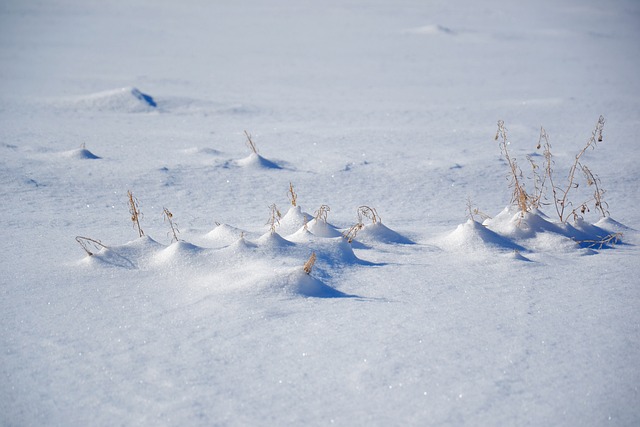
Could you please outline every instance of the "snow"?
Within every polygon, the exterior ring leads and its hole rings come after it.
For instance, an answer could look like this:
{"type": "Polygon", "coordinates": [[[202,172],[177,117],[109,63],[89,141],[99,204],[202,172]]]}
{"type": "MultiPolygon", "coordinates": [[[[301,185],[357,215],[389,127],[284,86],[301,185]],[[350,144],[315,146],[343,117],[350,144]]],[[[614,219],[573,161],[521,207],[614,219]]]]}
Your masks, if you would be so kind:
{"type": "MultiPolygon", "coordinates": [[[[333,1],[155,2],[136,0],[129,3],[59,0],[47,2],[6,1],[0,7],[0,208],[3,234],[0,267],[0,424],[5,425],[554,425],[639,425],[640,293],[638,283],[640,172],[636,143],[639,132],[640,6],[633,0],[598,1],[333,1]],[[581,159],[600,178],[609,215],[602,219],[595,208],[576,220],[558,221],[552,201],[524,213],[510,203],[509,168],[494,137],[500,118],[509,130],[509,150],[522,168],[528,191],[533,188],[527,154],[541,165],[544,159],[536,145],[542,125],[550,135],[556,179],[563,182],[576,155],[589,138],[600,114],[606,118],[603,141],[581,159]],[[142,236],[131,226],[127,190],[140,201],[142,236]],[[167,207],[179,231],[176,243],[162,209],[167,207]],[[382,215],[373,222],[358,215],[363,205],[382,215]],[[271,226],[268,216],[274,203],[282,214],[271,226]],[[247,149],[245,131],[253,136],[257,152],[247,149]],[[351,243],[344,237],[355,224],[357,232],[351,243]],[[308,274],[303,268],[314,253],[316,258],[308,274]],[[290,184],[298,200],[291,205],[290,184]]],[[[591,191],[580,180],[579,198],[591,191]]]]}

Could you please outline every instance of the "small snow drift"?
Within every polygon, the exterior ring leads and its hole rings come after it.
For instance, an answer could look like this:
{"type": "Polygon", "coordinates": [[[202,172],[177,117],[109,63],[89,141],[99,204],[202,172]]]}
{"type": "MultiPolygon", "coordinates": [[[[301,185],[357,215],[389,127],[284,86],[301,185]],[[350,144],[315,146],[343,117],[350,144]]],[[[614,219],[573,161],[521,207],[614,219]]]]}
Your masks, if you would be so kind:
{"type": "Polygon", "coordinates": [[[309,232],[316,236],[325,238],[329,238],[342,237],[342,233],[333,225],[325,221],[315,218],[307,224],[307,228],[309,232]]]}
{"type": "Polygon", "coordinates": [[[181,150],[181,152],[187,155],[191,155],[200,156],[204,155],[209,156],[217,156],[221,154],[219,150],[212,148],[205,147],[201,148],[197,147],[190,147],[192,148],[188,148],[181,150]]]}
{"type": "Polygon", "coordinates": [[[89,160],[102,159],[90,151],[83,146],[77,149],[67,151],[60,153],[61,157],[81,160],[89,160]]]}
{"type": "Polygon", "coordinates": [[[392,244],[414,244],[414,242],[382,224],[381,222],[371,223],[366,225],[357,233],[356,240],[365,243],[376,243],[374,242],[392,244]]]}
{"type": "Polygon", "coordinates": [[[278,233],[283,236],[287,236],[295,233],[303,227],[305,223],[308,223],[312,218],[312,216],[302,211],[300,206],[291,206],[287,213],[280,220],[276,227],[278,233]]]}
{"type": "Polygon", "coordinates": [[[596,226],[610,233],[614,233],[618,232],[622,233],[631,232],[636,230],[621,223],[615,220],[610,217],[604,217],[594,224],[596,226]]]}
{"type": "Polygon", "coordinates": [[[294,243],[285,239],[278,233],[270,231],[260,237],[257,241],[258,246],[267,248],[272,249],[276,249],[290,247],[295,245],[294,243]]]}
{"type": "Polygon", "coordinates": [[[283,287],[286,292],[306,297],[325,298],[345,298],[354,297],[356,296],[343,293],[325,284],[321,281],[306,273],[301,269],[299,268],[285,275],[284,280],[283,287]]]}
{"type": "Polygon", "coordinates": [[[204,248],[199,247],[187,242],[182,241],[178,241],[173,243],[165,248],[158,251],[154,257],[154,260],[157,264],[172,263],[183,260],[187,263],[202,252],[204,248]]]}
{"type": "Polygon", "coordinates": [[[157,108],[157,104],[153,97],[133,87],[123,88],[105,91],[75,98],[68,101],[71,107],[83,110],[105,112],[120,112],[131,113],[148,112],[153,111],[157,108]]]}
{"type": "Polygon", "coordinates": [[[591,224],[580,218],[576,219],[572,224],[568,222],[552,222],[542,211],[534,210],[523,214],[516,209],[507,207],[495,218],[484,221],[483,225],[502,236],[534,246],[538,249],[542,248],[571,251],[577,247],[585,249],[604,249],[609,248],[621,242],[622,237],[625,226],[609,218],[604,218],[596,224],[591,224]]]}
{"type": "Polygon", "coordinates": [[[256,153],[251,153],[249,156],[242,159],[236,161],[237,166],[248,168],[261,169],[282,169],[281,166],[267,159],[256,153]]]}
{"type": "Polygon", "coordinates": [[[430,36],[437,35],[454,35],[457,33],[449,28],[445,26],[436,24],[429,25],[425,25],[420,27],[408,29],[403,32],[409,34],[426,35],[430,36]]]}
{"type": "Polygon", "coordinates": [[[155,253],[165,246],[147,236],[143,236],[120,246],[102,246],[100,250],[85,258],[85,262],[92,264],[100,264],[104,266],[108,266],[129,269],[137,269],[147,264],[148,261],[154,257],[155,253]]]}
{"type": "Polygon", "coordinates": [[[562,226],[549,221],[547,216],[540,211],[534,210],[527,212],[523,215],[520,211],[512,207],[506,207],[502,212],[495,217],[484,221],[483,225],[501,235],[519,239],[535,237],[539,233],[548,232],[558,234],[565,234],[562,226]]]}
{"type": "Polygon", "coordinates": [[[465,223],[459,225],[456,230],[445,236],[442,242],[444,246],[455,247],[463,249],[476,250],[484,250],[490,248],[505,251],[509,250],[526,251],[523,247],[515,243],[509,239],[489,229],[476,221],[470,219],[465,223]]]}
{"type": "Polygon", "coordinates": [[[203,237],[210,243],[215,245],[219,247],[226,246],[236,241],[245,234],[245,231],[227,224],[219,224],[212,230],[203,237]]]}

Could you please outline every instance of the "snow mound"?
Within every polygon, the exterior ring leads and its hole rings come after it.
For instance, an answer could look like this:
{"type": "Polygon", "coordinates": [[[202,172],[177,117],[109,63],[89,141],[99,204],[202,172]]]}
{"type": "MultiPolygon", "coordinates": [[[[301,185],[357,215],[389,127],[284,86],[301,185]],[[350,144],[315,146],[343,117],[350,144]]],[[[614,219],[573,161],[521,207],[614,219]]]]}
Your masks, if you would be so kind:
{"type": "Polygon", "coordinates": [[[485,250],[490,248],[505,251],[514,251],[512,250],[524,251],[525,249],[508,238],[501,235],[493,231],[476,221],[470,219],[465,223],[459,225],[456,230],[446,235],[442,242],[443,246],[465,249],[474,251],[485,250]]]}
{"type": "Polygon", "coordinates": [[[596,224],[591,224],[580,218],[576,219],[573,224],[566,222],[552,222],[542,211],[534,210],[523,214],[513,208],[506,207],[496,218],[486,220],[483,224],[489,229],[499,234],[540,250],[563,250],[567,252],[573,251],[577,248],[590,248],[603,249],[608,248],[620,242],[625,226],[611,219],[604,218],[596,224]]]}
{"type": "Polygon", "coordinates": [[[181,152],[187,155],[194,155],[198,156],[203,155],[216,156],[221,154],[222,153],[218,150],[211,148],[207,148],[192,147],[181,150],[181,152]]]}
{"type": "Polygon", "coordinates": [[[70,105],[76,109],[91,111],[106,112],[113,112],[136,113],[153,111],[157,108],[157,104],[153,97],[142,92],[134,87],[126,87],[118,89],[109,90],[88,95],[75,98],[69,101],[70,105]]]}
{"type": "Polygon", "coordinates": [[[205,249],[183,241],[177,241],[158,251],[153,257],[153,261],[158,264],[163,264],[167,263],[172,264],[178,262],[183,262],[189,264],[192,258],[196,257],[202,253],[205,249]]]}
{"type": "Polygon", "coordinates": [[[298,268],[285,275],[283,279],[282,286],[285,292],[306,297],[325,298],[336,298],[353,297],[353,295],[349,295],[339,291],[325,284],[320,280],[310,275],[305,273],[302,269],[298,268]]]}
{"type": "Polygon", "coordinates": [[[236,161],[236,165],[240,167],[246,168],[259,169],[282,169],[281,166],[267,159],[256,153],[252,153],[247,157],[236,161]]]}
{"type": "Polygon", "coordinates": [[[457,33],[449,28],[445,26],[436,24],[430,24],[422,26],[405,30],[405,33],[412,34],[432,36],[439,35],[454,35],[457,33]]]}
{"type": "Polygon", "coordinates": [[[539,233],[549,232],[559,234],[564,234],[562,227],[548,220],[546,216],[541,212],[537,210],[525,213],[524,216],[520,211],[507,206],[502,212],[495,217],[484,221],[483,224],[490,229],[502,235],[517,239],[533,238],[539,233]]]}
{"type": "Polygon", "coordinates": [[[594,224],[596,226],[603,230],[604,230],[610,233],[618,233],[632,232],[636,230],[621,223],[615,220],[610,217],[604,217],[594,224]]]}
{"type": "Polygon", "coordinates": [[[250,253],[254,249],[258,246],[254,243],[249,241],[242,236],[230,245],[225,247],[220,250],[223,252],[229,254],[238,255],[242,255],[250,253]]]}
{"type": "Polygon", "coordinates": [[[307,224],[307,228],[309,232],[316,236],[326,238],[330,238],[341,237],[342,235],[341,231],[331,224],[322,220],[314,219],[307,224]]]}
{"type": "Polygon", "coordinates": [[[231,226],[227,224],[218,225],[204,236],[203,236],[206,241],[219,247],[230,245],[232,243],[237,241],[239,237],[243,236],[246,232],[244,230],[231,226]]]}
{"type": "Polygon", "coordinates": [[[414,244],[414,242],[382,224],[381,222],[371,223],[366,225],[357,233],[356,240],[365,243],[375,243],[398,244],[414,244]]]}
{"type": "Polygon", "coordinates": [[[312,247],[316,250],[318,262],[321,265],[325,265],[331,268],[338,266],[353,265],[374,265],[357,257],[348,241],[342,237],[330,238],[320,238],[316,237],[309,242],[309,246],[312,247]]]}
{"type": "Polygon", "coordinates": [[[277,233],[272,232],[268,232],[261,236],[256,242],[259,247],[275,250],[276,249],[280,249],[290,247],[296,245],[292,242],[287,240],[277,233]]]}
{"type": "Polygon", "coordinates": [[[156,253],[164,246],[146,235],[135,240],[119,246],[104,247],[92,256],[86,258],[87,263],[129,269],[137,269],[145,267],[155,256],[156,253]]]}
{"type": "Polygon", "coordinates": [[[283,236],[287,236],[295,233],[303,227],[305,223],[308,223],[312,218],[311,214],[303,213],[300,206],[291,206],[287,213],[283,216],[276,228],[279,234],[283,236]]]}
{"type": "Polygon", "coordinates": [[[87,160],[102,159],[84,147],[76,149],[67,151],[60,153],[60,156],[64,158],[74,159],[81,160],[87,160]]]}

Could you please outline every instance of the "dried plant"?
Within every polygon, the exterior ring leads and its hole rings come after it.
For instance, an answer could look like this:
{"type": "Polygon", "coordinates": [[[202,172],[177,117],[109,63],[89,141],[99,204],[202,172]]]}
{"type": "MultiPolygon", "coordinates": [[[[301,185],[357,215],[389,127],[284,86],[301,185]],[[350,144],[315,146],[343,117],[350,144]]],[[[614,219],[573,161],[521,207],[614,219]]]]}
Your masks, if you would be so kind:
{"type": "Polygon", "coordinates": [[[314,214],[316,222],[320,222],[321,221],[325,223],[327,223],[327,218],[329,210],[330,212],[330,207],[327,205],[322,204],[320,207],[314,214]]]}
{"type": "Polygon", "coordinates": [[[576,240],[576,242],[582,245],[586,245],[587,248],[592,248],[601,249],[607,246],[614,246],[622,240],[623,234],[622,232],[613,233],[608,235],[601,238],[590,240],[576,240]]]}
{"type": "Polygon", "coordinates": [[[596,209],[600,211],[602,217],[608,216],[608,203],[603,200],[602,198],[606,191],[600,187],[600,179],[595,175],[591,171],[586,165],[582,165],[582,170],[587,180],[587,185],[590,187],[594,187],[593,201],[596,209]]]}
{"type": "Polygon", "coordinates": [[[482,221],[486,220],[487,219],[491,219],[491,216],[490,216],[483,212],[473,205],[471,198],[468,197],[467,202],[467,214],[468,218],[474,221],[475,221],[475,216],[477,215],[481,217],[482,221]]]}
{"type": "Polygon", "coordinates": [[[602,199],[605,192],[600,186],[600,181],[580,160],[588,149],[595,149],[597,143],[603,141],[603,137],[602,133],[605,122],[604,116],[600,116],[590,138],[580,152],[575,156],[574,161],[569,170],[566,187],[560,187],[554,183],[552,163],[551,147],[546,137],[544,152],[546,163],[546,173],[552,188],[555,209],[561,222],[566,222],[569,217],[578,218],[578,211],[582,214],[589,211],[588,204],[594,202],[596,207],[601,213],[603,217],[608,214],[607,209],[608,205],[602,199]],[[573,190],[578,188],[576,172],[579,169],[583,172],[587,180],[587,186],[595,186],[594,195],[586,201],[579,204],[575,208],[569,197],[569,193],[573,190]],[[567,213],[569,207],[573,208],[567,213]]]}
{"type": "Polygon", "coordinates": [[[294,188],[291,182],[290,182],[288,194],[288,199],[289,199],[292,206],[295,207],[297,206],[297,195],[294,190],[294,188]]]}
{"type": "MultiPolygon", "coordinates": [[[[501,152],[510,167],[509,177],[512,194],[511,202],[518,207],[522,214],[538,208],[544,204],[545,195],[549,186],[553,195],[553,202],[560,222],[566,222],[571,216],[575,219],[590,211],[589,206],[592,202],[603,217],[608,215],[608,205],[603,199],[605,192],[601,187],[599,178],[585,165],[581,163],[581,159],[588,149],[594,149],[603,139],[602,133],[605,121],[603,116],[600,116],[590,138],[580,152],[576,155],[568,173],[566,185],[562,186],[558,185],[554,177],[554,162],[548,135],[545,129],[541,128],[538,142],[536,148],[543,150],[544,163],[541,169],[531,156],[526,157],[532,167],[534,191],[529,195],[525,189],[524,178],[515,158],[511,154],[508,149],[509,142],[507,136],[507,131],[502,120],[498,121],[498,130],[495,137],[496,140],[500,139],[500,146],[501,152]],[[587,186],[594,188],[593,195],[583,202],[574,205],[570,198],[570,194],[579,187],[577,170],[581,170],[586,179],[587,186]]],[[[469,206],[469,216],[473,217],[473,212],[469,206]]]]}
{"type": "Polygon", "coordinates": [[[131,216],[131,220],[135,229],[137,229],[140,238],[145,235],[140,225],[140,219],[142,218],[142,214],[140,210],[139,205],[138,199],[133,196],[132,192],[128,190],[127,194],[128,194],[129,211],[131,216]]]}
{"type": "Polygon", "coordinates": [[[172,242],[178,242],[180,238],[176,237],[179,232],[177,225],[173,220],[173,214],[165,207],[163,207],[163,216],[164,220],[168,222],[170,227],[170,232],[172,235],[172,242]]]}
{"type": "Polygon", "coordinates": [[[550,170],[551,165],[550,146],[547,131],[541,126],[539,138],[536,148],[540,149],[544,143],[545,148],[544,153],[544,165],[542,171],[531,155],[527,155],[526,157],[530,164],[532,171],[534,186],[534,190],[533,195],[530,195],[529,199],[531,208],[536,209],[540,207],[543,203],[548,175],[547,171],[550,170]]]}
{"type": "Polygon", "coordinates": [[[245,130],[244,133],[245,134],[247,138],[247,142],[246,143],[247,145],[253,153],[258,154],[257,148],[255,144],[252,139],[251,135],[245,130]]]}
{"type": "Polygon", "coordinates": [[[315,252],[312,252],[311,256],[309,258],[305,263],[303,267],[304,272],[309,275],[312,271],[314,265],[316,261],[316,256],[315,252]]]}
{"type": "Polygon", "coordinates": [[[365,218],[369,219],[374,224],[378,223],[376,222],[381,222],[381,218],[380,217],[377,213],[376,209],[368,206],[362,206],[358,207],[358,216],[359,222],[363,222],[362,219],[365,218]]]}
{"type": "Polygon", "coordinates": [[[89,256],[93,256],[95,254],[90,250],[92,249],[97,251],[103,248],[108,248],[98,240],[80,236],[76,236],[75,239],[82,248],[89,256]]]}
{"type": "Polygon", "coordinates": [[[280,218],[282,217],[281,213],[277,207],[276,204],[273,204],[269,206],[270,211],[270,215],[269,219],[267,223],[270,227],[270,229],[271,233],[275,233],[277,227],[280,223],[280,218]]]}
{"type": "Polygon", "coordinates": [[[358,219],[357,223],[352,226],[342,234],[345,239],[350,243],[354,240],[358,233],[364,226],[364,218],[368,219],[374,224],[382,221],[380,217],[375,209],[368,206],[363,206],[358,207],[357,214],[358,219]]]}
{"type": "Polygon", "coordinates": [[[517,163],[516,158],[512,157],[508,149],[509,142],[507,135],[507,130],[504,125],[504,121],[500,120],[498,122],[498,129],[495,136],[495,140],[501,139],[499,143],[502,154],[507,162],[510,170],[509,175],[510,184],[509,185],[512,189],[511,203],[516,205],[519,209],[522,215],[531,209],[531,202],[529,196],[525,190],[524,182],[524,178],[521,170],[517,163]]]}

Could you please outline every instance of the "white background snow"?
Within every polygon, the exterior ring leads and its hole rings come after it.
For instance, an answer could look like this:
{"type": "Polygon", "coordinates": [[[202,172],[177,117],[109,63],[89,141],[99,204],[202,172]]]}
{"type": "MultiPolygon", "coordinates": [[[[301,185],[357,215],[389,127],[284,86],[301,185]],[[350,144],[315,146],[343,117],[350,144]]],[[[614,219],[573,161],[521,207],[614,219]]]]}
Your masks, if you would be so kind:
{"type": "MultiPolygon", "coordinates": [[[[640,291],[639,282],[640,118],[640,3],[634,0],[340,1],[29,1],[5,0],[0,5],[0,405],[0,425],[41,425],[323,425],[441,425],[630,426],[640,424],[640,291]],[[497,119],[506,121],[512,152],[529,176],[525,155],[534,153],[541,125],[549,132],[559,179],[564,178],[575,154],[585,145],[600,114],[606,118],[603,141],[583,159],[602,181],[612,228],[625,233],[620,244],[604,250],[581,248],[568,238],[541,228],[525,238],[483,233],[490,228],[467,221],[467,200],[493,217],[510,204],[506,165],[494,138],[497,119]],[[303,231],[272,236],[266,223],[273,202],[287,214],[289,182],[294,185],[301,211],[313,214],[323,203],[331,207],[327,220],[342,232],[355,223],[360,205],[375,207],[388,231],[367,230],[353,243],[303,231]],[[144,239],[132,228],[127,203],[127,189],[140,201],[144,239]],[[108,247],[90,258],[74,240],[77,235],[98,239],[108,247]],[[172,244],[162,207],[171,209],[183,242],[172,244]],[[250,158],[243,130],[250,132],[266,165],[250,158]],[[312,251],[319,257],[311,276],[301,270],[312,251]]],[[[589,225],[600,219],[594,210],[584,216],[589,225]]],[[[553,205],[542,208],[552,222],[553,205]]]]}

